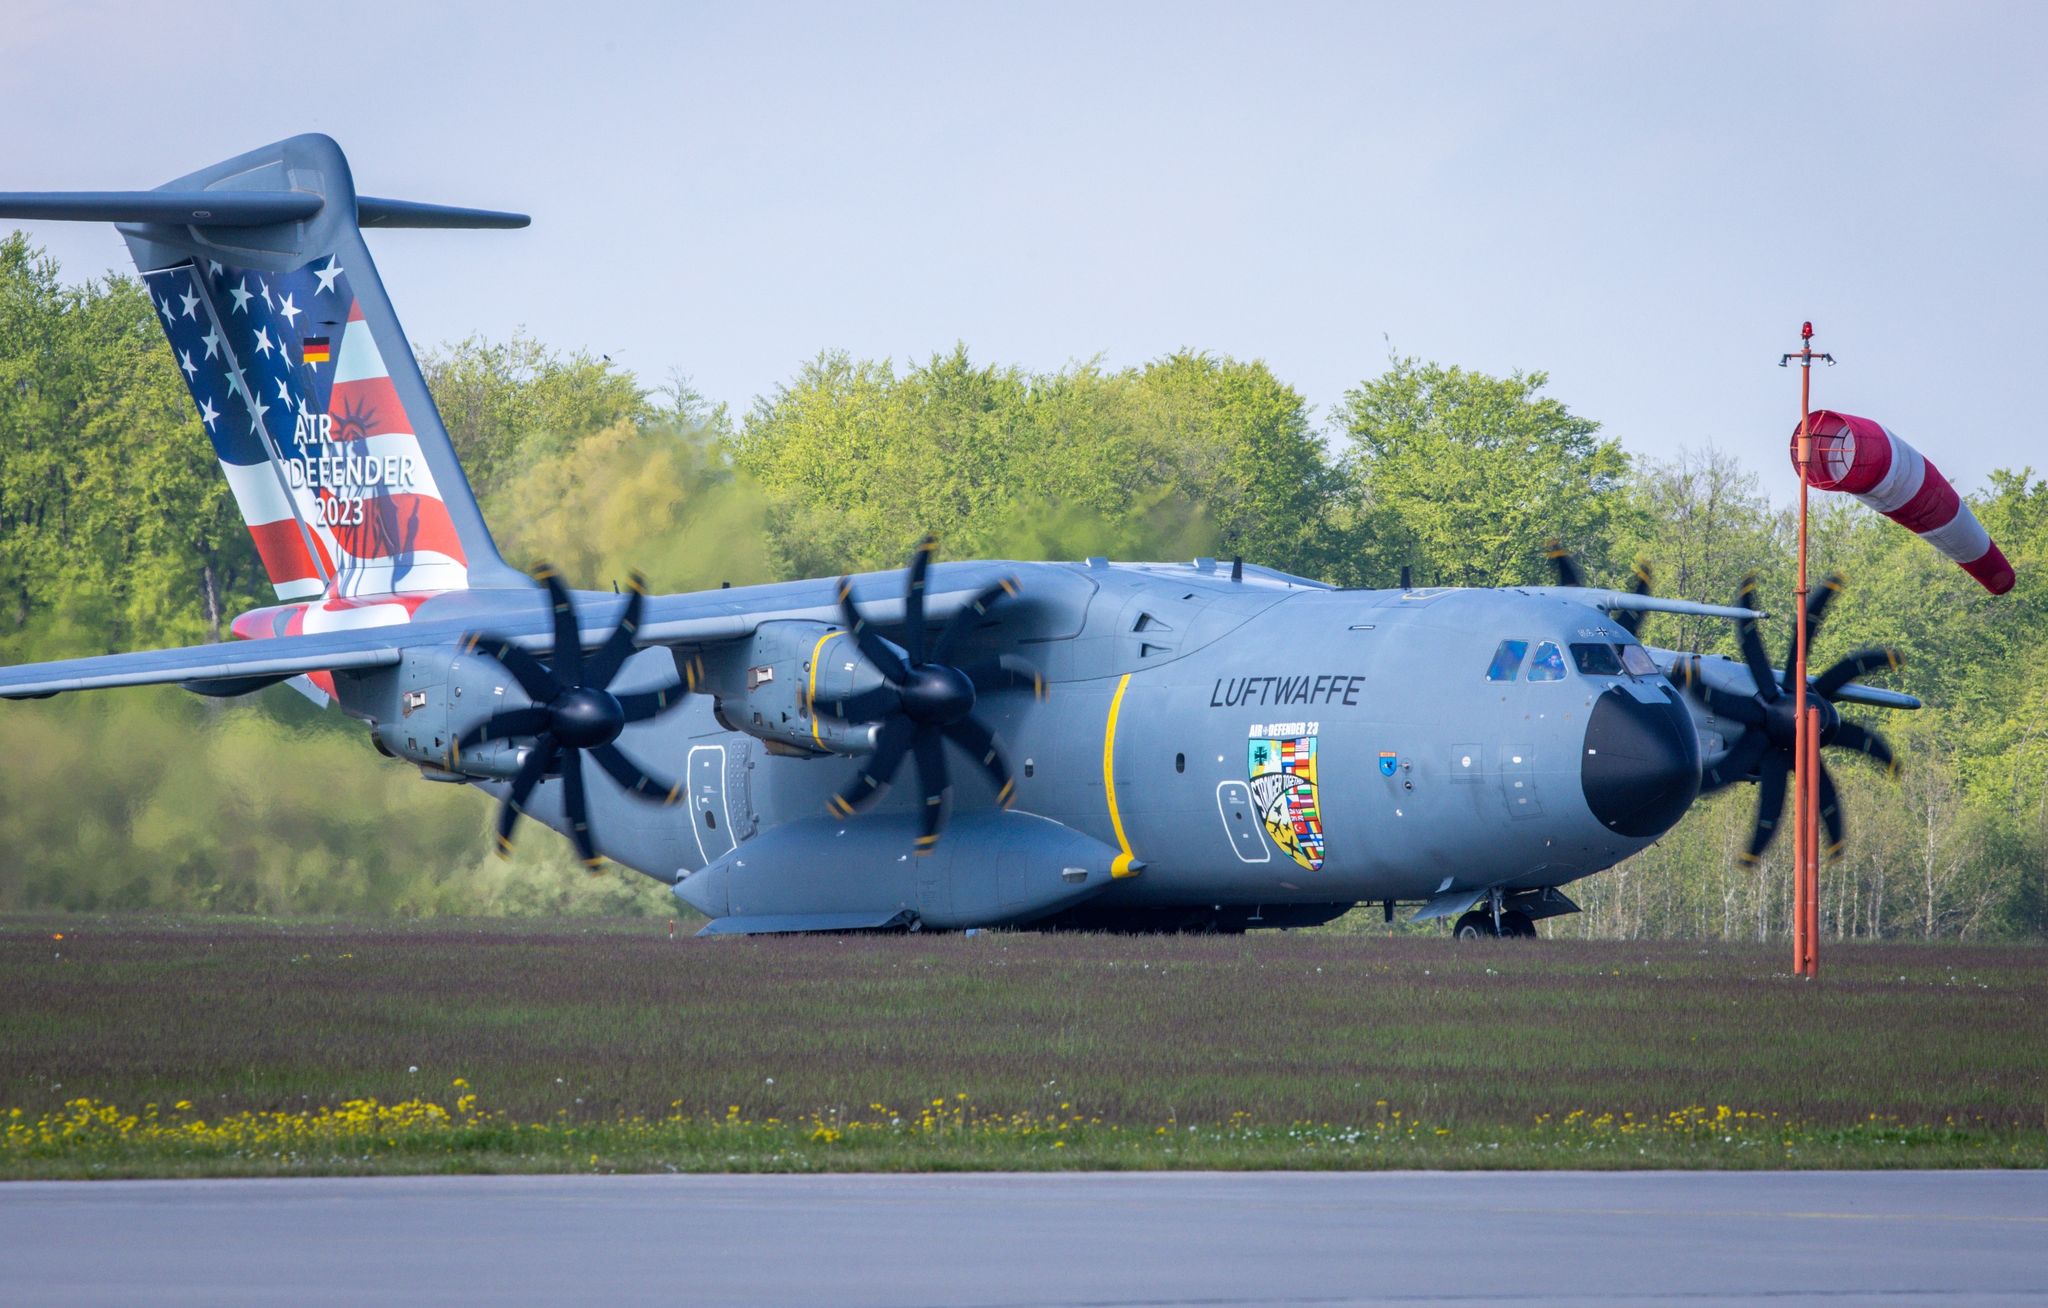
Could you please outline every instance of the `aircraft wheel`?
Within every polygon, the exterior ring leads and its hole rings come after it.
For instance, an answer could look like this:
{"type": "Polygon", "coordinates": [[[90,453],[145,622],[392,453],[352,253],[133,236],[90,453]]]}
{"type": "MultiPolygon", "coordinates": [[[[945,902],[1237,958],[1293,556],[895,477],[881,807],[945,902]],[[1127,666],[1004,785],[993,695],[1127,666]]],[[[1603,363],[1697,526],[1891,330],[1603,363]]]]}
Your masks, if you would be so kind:
{"type": "Polygon", "coordinates": [[[1521,911],[1509,911],[1502,914],[1500,926],[1500,935],[1504,938],[1535,939],[1538,935],[1535,921],[1521,911]]]}
{"type": "Polygon", "coordinates": [[[1491,912],[1486,910],[1473,910],[1458,918],[1453,930],[1453,938],[1462,941],[1495,938],[1491,912]]]}

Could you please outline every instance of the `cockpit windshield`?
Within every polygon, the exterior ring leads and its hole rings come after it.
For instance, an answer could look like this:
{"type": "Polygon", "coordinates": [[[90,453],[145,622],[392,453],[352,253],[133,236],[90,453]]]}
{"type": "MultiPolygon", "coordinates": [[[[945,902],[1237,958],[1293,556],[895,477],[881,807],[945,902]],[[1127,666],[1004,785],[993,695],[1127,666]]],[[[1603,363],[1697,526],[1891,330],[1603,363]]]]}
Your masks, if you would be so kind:
{"type": "Polygon", "coordinates": [[[1613,646],[1605,643],[1572,643],[1571,650],[1578,670],[1582,675],[1597,676],[1609,676],[1620,675],[1622,671],[1621,661],[1613,646]]]}

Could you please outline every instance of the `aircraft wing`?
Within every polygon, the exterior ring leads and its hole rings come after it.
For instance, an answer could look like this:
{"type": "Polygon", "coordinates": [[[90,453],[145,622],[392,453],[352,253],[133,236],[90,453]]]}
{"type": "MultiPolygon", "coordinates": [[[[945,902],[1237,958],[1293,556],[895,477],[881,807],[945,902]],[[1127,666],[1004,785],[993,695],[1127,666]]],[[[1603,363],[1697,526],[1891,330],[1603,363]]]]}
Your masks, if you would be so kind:
{"type": "MultiPolygon", "coordinates": [[[[396,664],[407,647],[455,643],[473,631],[489,631],[544,655],[552,645],[552,615],[542,590],[528,591],[462,591],[428,601],[404,624],[107,655],[0,668],[0,699],[37,698],[72,691],[172,683],[210,694],[239,694],[307,672],[358,670],[396,664]]],[[[818,579],[648,598],[639,629],[640,646],[702,646],[748,636],[765,620],[803,619],[838,623],[837,581],[818,579]]],[[[935,566],[926,601],[928,622],[943,623],[985,586],[1013,571],[1008,565],[974,563],[935,566]]],[[[600,592],[577,595],[585,648],[595,648],[617,621],[626,597],[600,592]]],[[[875,593],[885,586],[901,587],[893,577],[872,575],[854,579],[861,610],[871,621],[885,625],[903,619],[903,596],[875,593]]]]}
{"type": "Polygon", "coordinates": [[[361,669],[397,663],[402,644],[414,643],[412,630],[398,626],[376,629],[214,644],[108,655],[0,668],[0,699],[43,698],[60,692],[160,684],[202,686],[249,681],[249,688],[312,671],[361,669]]]}
{"type": "Polygon", "coordinates": [[[1765,611],[1733,606],[1719,605],[1608,589],[1566,586],[1529,586],[1516,588],[1527,594],[1558,598],[1595,607],[1611,613],[1621,611],[1651,612],[1730,619],[1758,619],[1768,616],[1765,611]]]}

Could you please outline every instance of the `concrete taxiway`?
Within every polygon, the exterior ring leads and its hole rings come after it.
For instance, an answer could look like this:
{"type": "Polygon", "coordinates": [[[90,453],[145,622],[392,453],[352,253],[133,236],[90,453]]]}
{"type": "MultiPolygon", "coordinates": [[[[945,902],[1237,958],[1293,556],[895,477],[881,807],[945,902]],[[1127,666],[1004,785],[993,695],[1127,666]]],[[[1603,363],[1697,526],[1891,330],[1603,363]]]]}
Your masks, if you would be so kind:
{"type": "Polygon", "coordinates": [[[9,1304],[181,1304],[570,1302],[825,1305],[1333,1305],[1379,1303],[1984,1303],[2048,1302],[2048,1174],[2018,1173],[1526,1173],[508,1177],[0,1184],[0,1301],[9,1304]]]}

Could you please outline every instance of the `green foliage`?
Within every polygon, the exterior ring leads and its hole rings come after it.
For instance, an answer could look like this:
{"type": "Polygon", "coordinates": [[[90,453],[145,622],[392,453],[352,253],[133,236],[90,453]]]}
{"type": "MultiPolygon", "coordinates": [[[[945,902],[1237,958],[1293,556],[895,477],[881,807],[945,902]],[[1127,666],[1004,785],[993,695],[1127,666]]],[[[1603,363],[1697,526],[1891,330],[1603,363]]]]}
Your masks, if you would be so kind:
{"type": "Polygon", "coordinates": [[[618,423],[638,423],[655,416],[647,393],[633,376],[586,352],[561,353],[521,332],[504,342],[490,342],[474,336],[422,356],[422,369],[455,449],[476,492],[481,498],[525,463],[569,449],[578,438],[618,423]]]}
{"type": "Polygon", "coordinates": [[[798,576],[894,566],[921,530],[935,531],[951,556],[1081,557],[1114,551],[1129,557],[1176,558],[1227,548],[1289,570],[1318,571],[1329,562],[1323,531],[1333,480],[1304,400],[1260,364],[1186,352],[1112,374],[1089,362],[1047,375],[974,364],[963,345],[898,374],[890,364],[828,353],[808,362],[791,382],[756,403],[733,441],[734,463],[770,496],[769,524],[779,569],[798,576]]]}
{"type": "Polygon", "coordinates": [[[1359,578],[1367,584],[1388,585],[1388,562],[1414,564],[1418,581],[1446,586],[1493,586],[1549,581],[1543,547],[1552,538],[1568,542],[1588,563],[1603,564],[1606,544],[1618,527],[1625,529],[1628,500],[1622,491],[1630,460],[1617,442],[1596,437],[1600,424],[1571,413],[1562,402],[1541,394],[1547,374],[1519,372],[1503,378],[1396,357],[1384,374],[1347,391],[1337,417],[1354,444],[1344,466],[1356,523],[1371,541],[1377,576],[1359,578]]]}
{"type": "MultiPolygon", "coordinates": [[[[1546,541],[1563,539],[1598,585],[1625,586],[1632,561],[1650,564],[1661,594],[1722,602],[1756,569],[1772,657],[1784,657],[1792,624],[1791,519],[1729,455],[1710,448],[1636,461],[1527,372],[1502,378],[1400,357],[1347,392],[1325,435],[1302,396],[1261,364],[1189,350],[1116,371],[1091,361],[1044,373],[973,361],[964,345],[908,365],[822,353],[735,422],[675,373],[657,387],[590,353],[557,351],[522,333],[503,343],[471,338],[428,354],[424,371],[506,556],[519,565],[550,559],[580,585],[603,588],[639,568],[660,591],[896,566],[921,531],[938,531],[949,557],[1169,559],[1224,554],[1352,585],[1390,585],[1406,563],[1425,584],[1547,583],[1546,541]]],[[[532,837],[509,866],[481,856],[488,805],[463,788],[430,786],[364,747],[355,725],[277,688],[225,707],[157,690],[0,708],[0,838],[17,854],[0,877],[0,905],[403,912],[670,911],[658,887],[629,875],[583,878],[560,841],[532,837]]],[[[1928,709],[1915,715],[1849,710],[1891,736],[1908,768],[1897,781],[1856,759],[1831,760],[1850,826],[1849,853],[1823,876],[1825,929],[1844,936],[2010,935],[2048,930],[2048,600],[2035,581],[2048,566],[2048,484],[2028,470],[1996,472],[1975,506],[2020,571],[2017,591],[1995,599],[1908,533],[1837,496],[1814,503],[1814,581],[1837,569],[1848,579],[1813,651],[1816,670],[1860,646],[1895,645],[1928,709]]],[[[0,659],[9,662],[215,639],[233,614],[271,600],[258,561],[139,284],[125,277],[67,287],[54,263],[17,235],[0,239],[0,659]]],[[[1589,911],[1561,932],[1775,938],[1785,927],[1783,848],[1759,869],[1736,865],[1755,798],[1746,785],[1702,803],[1668,839],[1619,869],[1573,886],[1589,911]]],[[[1653,615],[1643,636],[1669,648],[1734,653],[1728,623],[1653,615]]]]}

